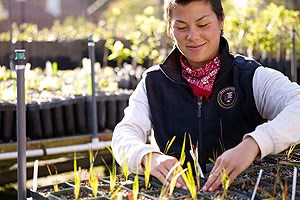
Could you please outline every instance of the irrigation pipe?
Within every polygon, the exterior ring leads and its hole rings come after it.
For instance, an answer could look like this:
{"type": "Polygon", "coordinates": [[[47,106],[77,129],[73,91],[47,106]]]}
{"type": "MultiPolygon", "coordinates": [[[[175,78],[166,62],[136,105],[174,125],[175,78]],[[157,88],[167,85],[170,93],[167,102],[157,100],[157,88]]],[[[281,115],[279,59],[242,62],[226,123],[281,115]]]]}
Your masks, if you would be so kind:
{"type": "MultiPolygon", "coordinates": [[[[91,148],[94,150],[98,150],[105,149],[107,145],[108,146],[110,147],[111,145],[111,141],[103,141],[99,142],[94,142],[83,144],[69,146],[57,147],[47,148],[43,149],[27,150],[26,153],[26,158],[43,156],[54,155],[65,153],[70,153],[83,151],[87,151],[91,149],[91,148]]],[[[18,152],[9,152],[5,153],[0,153],[0,160],[6,160],[13,159],[17,159],[18,155],[18,152]]]]}

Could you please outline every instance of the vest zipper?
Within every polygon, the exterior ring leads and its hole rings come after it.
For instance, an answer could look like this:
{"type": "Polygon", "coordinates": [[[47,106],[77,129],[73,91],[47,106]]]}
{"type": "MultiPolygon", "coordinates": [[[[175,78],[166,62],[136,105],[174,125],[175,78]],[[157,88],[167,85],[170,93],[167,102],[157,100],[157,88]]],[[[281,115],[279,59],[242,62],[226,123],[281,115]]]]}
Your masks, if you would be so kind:
{"type": "Polygon", "coordinates": [[[202,139],[203,138],[202,135],[202,121],[201,123],[202,117],[202,110],[203,100],[203,96],[200,97],[197,97],[197,106],[198,104],[197,118],[199,119],[198,123],[199,122],[198,126],[199,128],[199,147],[198,145],[199,156],[198,160],[200,163],[201,166],[203,162],[202,154],[203,150],[202,139]]]}
{"type": "Polygon", "coordinates": [[[202,97],[197,97],[197,101],[198,107],[197,117],[200,118],[202,117],[202,112],[201,114],[202,110],[202,108],[203,100],[202,102],[203,97],[201,96],[202,97]]]}

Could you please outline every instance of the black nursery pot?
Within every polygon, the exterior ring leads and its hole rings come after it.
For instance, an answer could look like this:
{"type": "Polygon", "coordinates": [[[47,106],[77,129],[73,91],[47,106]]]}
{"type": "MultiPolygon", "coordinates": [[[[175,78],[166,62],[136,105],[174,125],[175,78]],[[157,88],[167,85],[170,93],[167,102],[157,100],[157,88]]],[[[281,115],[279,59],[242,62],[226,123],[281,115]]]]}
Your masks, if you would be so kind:
{"type": "MultiPolygon", "coordinates": [[[[56,200],[71,199],[75,199],[74,192],[74,187],[66,189],[62,190],[61,190],[57,192],[50,193],[49,198],[49,200],[56,200]]],[[[110,199],[105,197],[104,196],[100,196],[100,194],[97,195],[97,197],[94,197],[90,188],[83,186],[80,187],[79,198],[77,199],[88,199],[93,200],[110,199]]]]}
{"type": "Polygon", "coordinates": [[[75,133],[75,126],[74,111],[74,107],[73,109],[74,104],[74,100],[73,98],[69,98],[62,101],[63,105],[63,110],[62,108],[63,114],[64,131],[64,135],[71,135],[75,133]]]}
{"type": "Polygon", "coordinates": [[[74,110],[74,114],[75,128],[75,132],[78,133],[87,132],[87,121],[85,111],[86,108],[85,105],[86,98],[87,97],[79,95],[81,96],[75,96],[73,100],[74,102],[73,108],[74,110]]]}
{"type": "Polygon", "coordinates": [[[105,93],[105,97],[107,101],[106,102],[106,127],[109,129],[113,130],[115,126],[117,123],[117,101],[115,92],[110,92],[112,93],[105,93]]]}
{"type": "Polygon", "coordinates": [[[43,137],[45,138],[49,138],[53,137],[53,128],[52,124],[51,109],[51,103],[49,102],[42,102],[40,106],[40,114],[42,127],[43,137]]]}
{"type": "Polygon", "coordinates": [[[117,123],[119,123],[122,119],[124,115],[124,109],[127,107],[129,98],[132,93],[132,90],[124,90],[120,89],[120,90],[110,93],[107,93],[107,98],[106,96],[107,101],[106,108],[106,119],[107,119],[106,123],[106,127],[113,130],[117,123]]]}
{"type": "MultiPolygon", "coordinates": [[[[49,186],[44,186],[37,189],[37,191],[30,190],[31,197],[35,200],[48,200],[49,198],[50,193],[53,193],[54,191],[53,185],[47,185],[49,186]]],[[[59,190],[63,190],[68,188],[72,188],[73,186],[72,184],[65,182],[64,183],[60,183],[58,184],[58,188],[59,190]]]]}
{"type": "Polygon", "coordinates": [[[1,140],[4,142],[16,141],[16,104],[5,102],[1,102],[0,105],[0,116],[1,121],[0,134],[1,140]]]}
{"type": "Polygon", "coordinates": [[[27,104],[26,109],[26,114],[27,128],[26,126],[27,132],[27,136],[31,138],[32,139],[40,139],[43,137],[42,132],[42,127],[40,113],[40,106],[37,102],[33,102],[35,103],[27,104]]]}
{"type": "Polygon", "coordinates": [[[51,104],[51,114],[53,129],[54,136],[57,137],[64,136],[65,131],[64,127],[63,112],[63,100],[59,99],[52,99],[51,104]]]}

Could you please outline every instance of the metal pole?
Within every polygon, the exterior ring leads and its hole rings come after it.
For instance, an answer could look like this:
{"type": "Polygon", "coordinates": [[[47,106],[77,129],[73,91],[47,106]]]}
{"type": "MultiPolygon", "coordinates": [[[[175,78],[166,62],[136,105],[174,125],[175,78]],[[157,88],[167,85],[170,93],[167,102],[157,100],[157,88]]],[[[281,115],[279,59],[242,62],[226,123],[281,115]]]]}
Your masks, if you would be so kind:
{"type": "Polygon", "coordinates": [[[16,61],[16,65],[15,67],[17,75],[17,134],[18,156],[18,160],[17,158],[18,164],[18,200],[22,200],[26,199],[27,194],[26,193],[26,126],[25,103],[25,94],[24,90],[25,80],[24,76],[25,66],[25,50],[15,50],[16,55],[15,59],[16,61]]]}
{"type": "Polygon", "coordinates": [[[95,45],[92,34],[88,39],[88,48],[89,56],[91,63],[91,79],[92,85],[91,83],[92,95],[92,102],[91,100],[92,106],[92,131],[93,135],[92,142],[98,142],[99,140],[97,134],[98,130],[97,115],[97,107],[95,93],[95,71],[94,67],[95,61],[95,45]]]}
{"type": "Polygon", "coordinates": [[[297,72],[297,59],[296,42],[296,31],[294,25],[292,28],[292,41],[293,49],[291,61],[291,81],[297,82],[298,81],[297,72]]]}

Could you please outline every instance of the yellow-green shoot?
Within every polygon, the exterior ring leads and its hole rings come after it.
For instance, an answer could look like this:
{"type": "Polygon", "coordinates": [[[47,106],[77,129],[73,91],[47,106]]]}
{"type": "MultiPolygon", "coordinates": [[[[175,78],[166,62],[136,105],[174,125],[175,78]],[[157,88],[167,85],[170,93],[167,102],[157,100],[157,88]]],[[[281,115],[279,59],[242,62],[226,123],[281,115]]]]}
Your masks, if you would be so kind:
{"type": "Polygon", "coordinates": [[[123,186],[124,185],[119,185],[119,187],[114,191],[110,197],[110,199],[114,199],[118,196],[117,195],[123,186]]]}
{"type": "Polygon", "coordinates": [[[191,148],[190,153],[193,159],[193,161],[196,177],[197,188],[198,188],[202,187],[200,185],[200,177],[204,178],[204,175],[201,168],[199,164],[198,157],[198,144],[197,142],[195,149],[193,146],[192,140],[190,134],[189,136],[190,144],[191,148]]]}
{"type": "Polygon", "coordinates": [[[126,157],[124,150],[122,152],[123,165],[122,170],[123,176],[124,174],[125,181],[127,181],[129,176],[130,172],[128,168],[126,157]]]}
{"type": "MultiPolygon", "coordinates": [[[[53,185],[53,189],[55,192],[59,190],[58,186],[58,182],[56,179],[55,182],[53,185]]],[[[49,171],[50,176],[52,176],[52,173],[49,165],[45,165],[47,166],[48,173],[49,171]]],[[[54,168],[55,172],[56,176],[58,174],[57,169],[54,165],[50,165],[54,168]]]]}
{"type": "Polygon", "coordinates": [[[228,190],[228,189],[230,185],[230,178],[228,177],[225,169],[222,169],[221,176],[221,181],[223,190],[222,199],[223,199],[227,198],[228,190]]]}
{"type": "Polygon", "coordinates": [[[52,65],[52,71],[54,76],[56,76],[58,71],[58,63],[57,62],[53,62],[52,65]]]}
{"type": "Polygon", "coordinates": [[[146,158],[145,163],[144,177],[145,179],[145,189],[147,190],[149,188],[150,184],[149,185],[150,179],[151,168],[152,158],[152,152],[150,152],[146,158]]]}
{"type": "Polygon", "coordinates": [[[172,140],[167,142],[166,148],[164,152],[164,154],[167,154],[174,141],[176,138],[176,136],[173,136],[172,140]]]}
{"type": "Polygon", "coordinates": [[[96,151],[95,156],[93,151],[91,148],[89,152],[90,169],[89,172],[90,170],[90,181],[89,179],[91,189],[92,189],[93,196],[96,197],[97,197],[98,187],[99,182],[97,178],[95,177],[94,172],[93,166],[94,166],[95,159],[98,153],[98,151],[96,151]]]}
{"type": "Polygon", "coordinates": [[[183,165],[185,161],[186,156],[185,152],[186,140],[186,135],[185,133],[184,138],[181,151],[180,160],[179,160],[181,163],[183,165]]]}
{"type": "Polygon", "coordinates": [[[137,172],[134,178],[133,189],[132,190],[133,196],[133,200],[137,200],[138,199],[139,189],[139,181],[138,174],[137,172]]]}
{"type": "MultiPolygon", "coordinates": [[[[192,168],[190,162],[188,162],[187,165],[187,170],[185,174],[186,174],[186,184],[188,189],[189,189],[192,199],[197,199],[197,185],[196,185],[194,177],[192,168]]],[[[184,175],[183,177],[185,177],[184,175]]]]}
{"type": "Polygon", "coordinates": [[[197,185],[196,185],[194,177],[192,168],[190,162],[188,162],[187,165],[187,169],[183,169],[181,165],[178,166],[179,172],[181,176],[186,184],[187,187],[190,192],[192,200],[193,199],[197,199],[197,185]]]}
{"type": "Polygon", "coordinates": [[[287,152],[287,158],[291,158],[292,153],[294,150],[296,146],[297,145],[291,145],[288,151],[287,152]]]}
{"type": "Polygon", "coordinates": [[[161,189],[160,198],[158,199],[164,199],[167,195],[168,190],[169,192],[169,196],[170,198],[173,194],[176,184],[177,180],[182,173],[184,173],[184,170],[178,173],[178,170],[177,170],[181,164],[180,162],[177,162],[170,170],[166,176],[165,181],[161,189]],[[168,184],[168,180],[169,178],[173,173],[173,176],[171,180],[170,184],[168,184]]]}
{"type": "Polygon", "coordinates": [[[108,149],[112,156],[112,168],[110,169],[106,162],[102,157],[102,159],[105,165],[109,172],[110,176],[110,191],[113,193],[116,183],[117,178],[116,173],[116,163],[114,155],[112,149],[108,146],[105,147],[108,149]]]}
{"type": "Polygon", "coordinates": [[[80,186],[80,171],[77,171],[77,163],[76,152],[74,152],[74,165],[73,163],[74,167],[74,191],[75,199],[77,200],[79,198],[80,186]]]}

